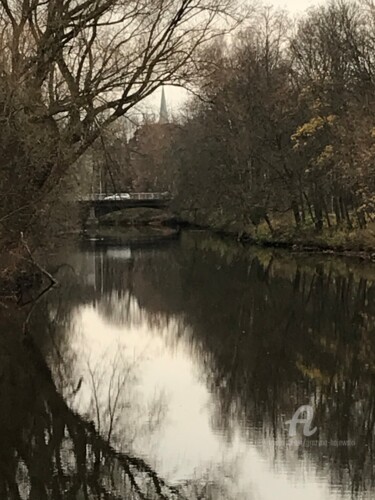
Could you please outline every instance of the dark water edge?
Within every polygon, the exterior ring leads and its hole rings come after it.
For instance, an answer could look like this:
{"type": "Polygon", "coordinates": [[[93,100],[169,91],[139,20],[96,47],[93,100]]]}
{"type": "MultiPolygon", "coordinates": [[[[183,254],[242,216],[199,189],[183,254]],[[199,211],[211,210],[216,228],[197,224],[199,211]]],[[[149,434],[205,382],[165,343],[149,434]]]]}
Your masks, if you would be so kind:
{"type": "MultiPolygon", "coordinates": [[[[197,498],[204,491],[207,498],[267,498],[263,485],[275,481],[274,498],[278,498],[280,477],[306,491],[324,487],[316,498],[373,498],[375,492],[373,455],[375,410],[374,390],[375,362],[375,266],[369,262],[318,255],[311,256],[245,246],[198,231],[183,233],[180,240],[135,245],[112,239],[69,246],[52,257],[49,267],[56,275],[59,285],[36,305],[29,319],[30,309],[1,309],[0,374],[0,498],[143,498],[172,498],[179,494],[166,484],[177,485],[187,498],[197,498]],[[94,386],[80,360],[102,338],[120,330],[128,346],[133,329],[160,341],[164,352],[184,353],[180,363],[189,361],[195,374],[183,394],[187,412],[194,408],[197,375],[208,399],[207,428],[199,439],[211,453],[212,468],[206,469],[197,461],[196,477],[191,475],[185,465],[174,476],[168,459],[130,441],[119,419],[109,435],[106,408],[100,408],[100,429],[95,405],[89,402],[83,411],[81,405],[94,386]],[[245,485],[248,473],[236,480],[236,462],[221,464],[222,472],[218,472],[213,439],[232,452],[257,454],[252,468],[266,461],[270,466],[250,488],[245,485]],[[300,432],[295,443],[288,440],[285,423],[300,405],[310,403],[314,408],[318,435],[306,439],[300,432]],[[90,340],[77,349],[76,342],[81,328],[90,340]],[[89,313],[93,319],[76,328],[78,319],[89,313]],[[29,320],[31,337],[22,336],[24,321],[29,320]],[[235,490],[241,484],[242,494],[235,490]]],[[[127,415],[128,426],[137,403],[130,398],[118,413],[127,415]]],[[[170,357],[155,358],[155,378],[170,357]]],[[[171,438],[168,424],[158,448],[163,449],[171,438]]],[[[184,445],[181,437],[173,447],[173,456],[178,457],[184,445]]],[[[191,416],[191,429],[196,422],[191,416]]]]}
{"type": "Polygon", "coordinates": [[[81,235],[82,244],[92,245],[97,247],[101,245],[106,246],[122,246],[120,245],[128,246],[151,245],[178,239],[181,230],[177,227],[158,226],[154,227],[147,226],[115,227],[117,228],[101,226],[85,230],[81,235]]]}

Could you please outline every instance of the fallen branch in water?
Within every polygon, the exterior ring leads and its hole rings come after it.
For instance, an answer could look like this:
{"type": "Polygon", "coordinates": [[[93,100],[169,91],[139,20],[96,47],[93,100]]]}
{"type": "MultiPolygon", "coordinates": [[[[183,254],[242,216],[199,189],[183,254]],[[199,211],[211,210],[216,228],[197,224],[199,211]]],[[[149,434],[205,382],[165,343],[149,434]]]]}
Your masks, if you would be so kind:
{"type": "Polygon", "coordinates": [[[32,264],[44,275],[50,280],[53,285],[57,285],[57,282],[53,276],[46,270],[35,260],[29,247],[26,241],[25,241],[23,233],[21,231],[21,242],[27,253],[29,257],[32,264]]]}
{"type": "Polygon", "coordinates": [[[22,246],[26,252],[28,257],[25,257],[21,255],[16,255],[16,257],[28,263],[33,265],[42,275],[48,278],[49,283],[38,295],[38,296],[27,302],[22,305],[23,307],[27,305],[32,304],[29,312],[25,321],[23,325],[23,334],[26,335],[28,334],[28,328],[31,317],[34,310],[36,306],[44,295],[50,291],[54,287],[58,284],[57,280],[44,268],[36,261],[26,241],[22,232],[21,231],[20,237],[20,241],[22,246]]]}
{"type": "Polygon", "coordinates": [[[33,312],[36,306],[44,295],[50,291],[50,290],[56,285],[52,283],[44,289],[36,298],[31,301],[30,301],[22,305],[24,306],[29,304],[32,303],[32,305],[26,319],[23,324],[23,334],[26,335],[29,333],[29,328],[28,330],[30,320],[33,312]]]}

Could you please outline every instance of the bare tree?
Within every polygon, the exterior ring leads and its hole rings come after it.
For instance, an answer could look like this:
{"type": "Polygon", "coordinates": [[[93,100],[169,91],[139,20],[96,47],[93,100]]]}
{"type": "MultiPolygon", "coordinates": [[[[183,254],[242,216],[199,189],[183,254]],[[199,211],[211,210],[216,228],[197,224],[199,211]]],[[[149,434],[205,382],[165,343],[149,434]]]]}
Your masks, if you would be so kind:
{"type": "MultiPolygon", "coordinates": [[[[26,214],[28,223],[38,202],[56,185],[67,170],[87,149],[100,134],[101,130],[123,115],[163,84],[182,85],[191,79],[196,69],[196,57],[202,45],[221,33],[227,19],[235,15],[233,0],[82,0],[0,0],[0,121],[4,131],[0,143],[0,181],[2,193],[0,222],[10,228],[14,222],[13,213],[21,221],[20,213],[26,214]]],[[[23,220],[22,229],[27,226],[23,220]]]]}

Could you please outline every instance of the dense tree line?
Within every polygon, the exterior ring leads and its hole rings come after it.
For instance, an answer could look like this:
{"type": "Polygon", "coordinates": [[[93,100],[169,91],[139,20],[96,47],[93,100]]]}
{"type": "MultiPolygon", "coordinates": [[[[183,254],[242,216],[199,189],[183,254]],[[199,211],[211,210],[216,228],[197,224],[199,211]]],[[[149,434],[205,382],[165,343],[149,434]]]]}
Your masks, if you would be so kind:
{"type": "Polygon", "coordinates": [[[326,227],[364,228],[372,221],[375,207],[374,165],[373,158],[375,142],[374,114],[375,64],[375,2],[338,0],[309,11],[294,24],[285,13],[264,7],[254,18],[251,26],[234,39],[226,43],[215,43],[206,54],[206,60],[216,64],[200,90],[200,98],[195,98],[190,104],[182,124],[171,146],[170,161],[178,173],[179,182],[177,204],[178,209],[197,214],[200,221],[234,224],[245,229],[265,221],[272,233],[278,220],[294,221],[295,226],[311,225],[319,231],[326,227]]]}

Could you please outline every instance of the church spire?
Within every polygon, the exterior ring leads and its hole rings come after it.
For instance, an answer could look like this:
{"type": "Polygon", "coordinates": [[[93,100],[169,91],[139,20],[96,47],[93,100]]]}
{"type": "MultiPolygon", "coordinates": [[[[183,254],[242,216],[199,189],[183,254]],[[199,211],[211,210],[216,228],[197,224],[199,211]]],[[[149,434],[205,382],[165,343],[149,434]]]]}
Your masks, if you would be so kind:
{"type": "Polygon", "coordinates": [[[164,87],[162,87],[162,92],[161,103],[160,112],[159,123],[162,124],[167,124],[169,121],[167,106],[165,92],[164,87]]]}

